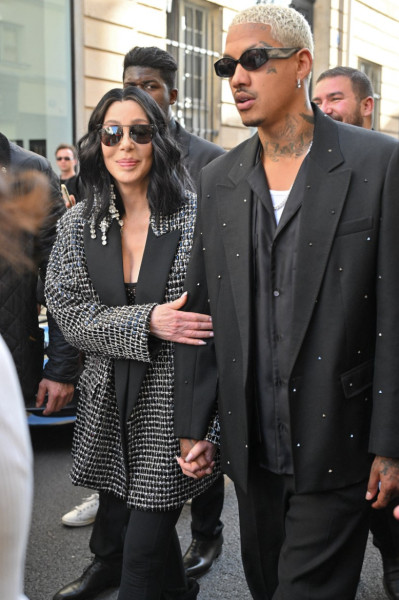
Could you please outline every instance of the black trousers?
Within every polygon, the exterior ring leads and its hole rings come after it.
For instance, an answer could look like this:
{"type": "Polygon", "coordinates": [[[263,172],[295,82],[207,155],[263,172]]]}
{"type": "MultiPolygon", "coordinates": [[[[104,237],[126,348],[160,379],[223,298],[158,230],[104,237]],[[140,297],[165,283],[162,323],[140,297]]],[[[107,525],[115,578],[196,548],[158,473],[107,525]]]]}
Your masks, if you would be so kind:
{"type": "Polygon", "coordinates": [[[391,558],[395,558],[399,557],[399,521],[393,517],[393,510],[398,502],[397,499],[384,509],[378,510],[371,510],[370,529],[373,535],[373,543],[385,557],[391,558]]]}
{"type": "Polygon", "coordinates": [[[165,593],[165,597],[178,598],[183,597],[188,590],[188,584],[183,565],[182,557],[179,540],[175,528],[176,524],[181,512],[181,508],[173,511],[161,512],[145,512],[131,509],[125,538],[121,584],[119,590],[118,600],[159,600],[165,593]]]}
{"type": "Polygon", "coordinates": [[[244,494],[240,488],[236,488],[239,507],[242,557],[247,582],[254,600],[354,600],[359,579],[368,535],[370,508],[365,499],[367,481],[339,490],[308,494],[295,494],[293,476],[274,474],[253,465],[250,475],[248,493],[244,494]]]}
{"type": "MultiPolygon", "coordinates": [[[[129,518],[129,511],[125,503],[117,498],[112,494],[100,492],[99,497],[99,507],[93,527],[90,543],[91,552],[100,559],[121,564],[124,540],[129,518]]],[[[202,494],[193,499],[191,508],[192,524],[192,535],[202,540],[207,539],[214,539],[219,536],[223,528],[223,524],[220,519],[224,498],[224,479],[222,475],[202,494]]]]}

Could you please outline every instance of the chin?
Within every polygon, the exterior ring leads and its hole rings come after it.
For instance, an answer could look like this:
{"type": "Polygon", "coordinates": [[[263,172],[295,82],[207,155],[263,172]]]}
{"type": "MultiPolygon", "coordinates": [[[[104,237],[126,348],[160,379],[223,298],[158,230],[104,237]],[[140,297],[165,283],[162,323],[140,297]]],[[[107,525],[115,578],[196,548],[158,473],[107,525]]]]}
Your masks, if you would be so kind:
{"type": "Polygon", "coordinates": [[[241,118],[244,126],[249,127],[259,127],[262,123],[263,121],[259,119],[253,118],[251,118],[248,114],[247,118],[244,113],[243,115],[242,113],[241,118]]]}

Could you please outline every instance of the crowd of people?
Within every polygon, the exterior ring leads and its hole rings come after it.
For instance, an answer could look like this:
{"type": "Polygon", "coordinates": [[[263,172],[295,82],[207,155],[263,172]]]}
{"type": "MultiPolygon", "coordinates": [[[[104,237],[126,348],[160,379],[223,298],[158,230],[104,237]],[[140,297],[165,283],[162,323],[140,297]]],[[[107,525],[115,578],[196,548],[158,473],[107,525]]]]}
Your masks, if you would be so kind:
{"type": "MultiPolygon", "coordinates": [[[[94,558],[81,575],[55,593],[54,600],[88,600],[110,587],[119,586],[118,600],[190,600],[199,597],[199,578],[222,552],[224,473],[233,480],[238,501],[242,558],[247,585],[254,600],[355,600],[369,529],[382,556],[384,588],[389,599],[399,600],[399,419],[396,350],[399,337],[396,298],[399,292],[397,228],[399,224],[399,145],[396,139],[372,130],[374,101],[371,80],[357,69],[339,66],[319,74],[310,93],[314,40],[307,20],[295,9],[261,4],[237,13],[228,29],[223,56],[214,64],[216,77],[226,78],[243,124],[257,132],[229,152],[186,131],[171,113],[177,99],[175,59],[159,47],[135,47],[125,55],[121,86],[105,93],[91,114],[87,132],[76,145],[60,144],[55,152],[60,181],[46,160],[29,153],[0,136],[0,164],[4,171],[33,169],[44,172],[51,185],[49,207],[39,229],[24,234],[25,274],[5,256],[1,258],[4,304],[13,280],[23,279],[26,292],[16,314],[24,316],[10,340],[7,313],[0,310],[0,331],[13,356],[25,402],[35,401],[48,415],[66,406],[77,389],[79,397],[72,452],[72,483],[90,489],[93,494],[62,519],[66,526],[94,523],[89,545],[94,558]],[[192,500],[192,542],[183,556],[175,528],[184,503],[192,500]],[[43,347],[37,320],[37,303],[46,304],[50,330],[49,361],[42,372],[43,347]]],[[[15,554],[14,580],[5,597],[14,600],[21,598],[23,555],[29,523],[27,510],[15,554]]],[[[31,495],[30,448],[22,425],[23,454],[5,459],[26,464],[26,494],[31,495]]],[[[2,363],[17,398],[20,392],[7,351],[0,339],[2,363]]]]}

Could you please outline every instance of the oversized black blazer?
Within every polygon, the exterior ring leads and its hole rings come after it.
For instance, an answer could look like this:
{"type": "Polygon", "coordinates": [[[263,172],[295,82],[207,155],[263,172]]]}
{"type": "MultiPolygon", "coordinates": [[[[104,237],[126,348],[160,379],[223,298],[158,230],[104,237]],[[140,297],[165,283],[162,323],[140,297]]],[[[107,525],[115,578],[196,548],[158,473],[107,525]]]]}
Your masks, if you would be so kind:
{"type": "MultiPolygon", "coordinates": [[[[288,382],[295,481],[298,493],[338,488],[367,478],[372,453],[399,458],[399,143],[388,136],[335,122],[315,108],[315,130],[303,195],[297,253],[297,270],[293,291],[293,323],[288,382]]],[[[187,310],[211,310],[215,333],[214,342],[198,349],[177,345],[175,361],[184,366],[184,376],[175,383],[175,430],[177,436],[204,436],[206,405],[218,401],[221,426],[221,449],[222,469],[245,490],[255,421],[253,389],[253,320],[252,211],[253,197],[248,178],[254,167],[259,141],[256,135],[203,169],[201,176],[199,211],[193,251],[186,281],[189,298],[187,310]],[[210,369],[215,351],[218,375],[210,369]],[[202,380],[202,388],[193,384],[202,380]]],[[[273,244],[279,244],[279,235],[286,223],[282,217],[273,244]]]]}

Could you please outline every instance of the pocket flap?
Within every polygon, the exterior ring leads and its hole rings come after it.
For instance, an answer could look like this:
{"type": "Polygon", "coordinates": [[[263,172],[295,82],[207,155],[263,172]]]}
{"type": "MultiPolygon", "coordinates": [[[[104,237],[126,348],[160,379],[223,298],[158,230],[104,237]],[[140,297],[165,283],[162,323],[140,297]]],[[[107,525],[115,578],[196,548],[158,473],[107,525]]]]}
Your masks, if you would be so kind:
{"type": "Polygon", "coordinates": [[[375,360],[371,359],[370,360],[342,374],[340,378],[346,399],[352,398],[373,385],[374,361],[375,360]]]}

